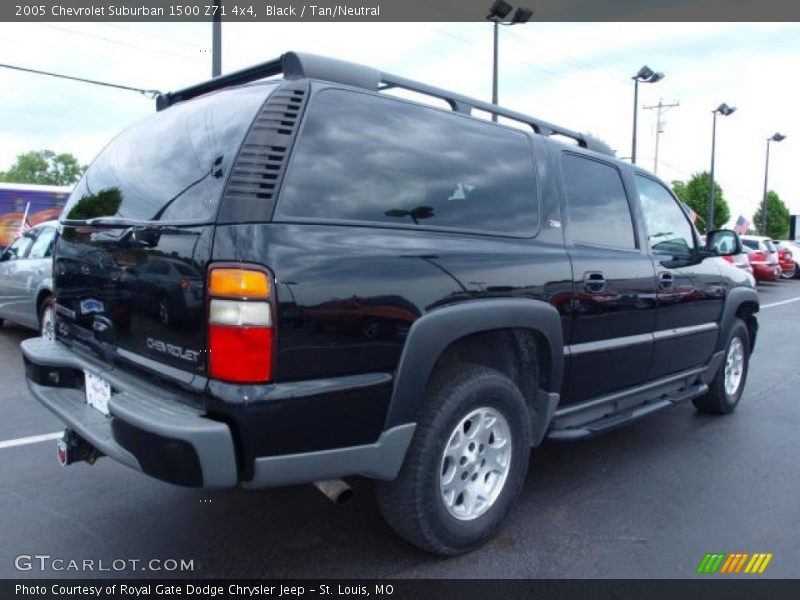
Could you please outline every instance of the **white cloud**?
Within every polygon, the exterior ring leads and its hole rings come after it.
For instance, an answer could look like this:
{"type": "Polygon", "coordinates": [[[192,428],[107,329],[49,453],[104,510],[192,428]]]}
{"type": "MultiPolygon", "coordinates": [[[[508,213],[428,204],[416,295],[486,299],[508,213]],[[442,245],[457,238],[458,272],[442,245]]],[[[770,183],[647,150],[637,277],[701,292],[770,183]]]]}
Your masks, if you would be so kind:
{"type": "MultiPolygon", "coordinates": [[[[640,104],[656,104],[660,98],[681,103],[665,115],[666,127],[661,139],[659,175],[666,180],[688,177],[692,172],[709,169],[712,109],[723,101],[739,107],[737,114],[718,120],[717,177],[731,205],[732,218],[752,215],[763,191],[765,138],[778,129],[789,138],[772,149],[769,186],[777,191],[795,213],[800,213],[800,184],[793,175],[794,145],[800,137],[800,116],[792,109],[799,87],[793,72],[800,58],[800,24],[650,23],[533,23],[523,26],[501,28],[500,100],[505,105],[573,129],[590,131],[604,139],[624,157],[630,154],[632,91],[631,75],[644,63],[667,74],[662,83],[640,86],[640,104]]],[[[488,100],[491,92],[492,27],[487,23],[334,23],[227,24],[223,26],[223,66],[226,72],[274,57],[287,50],[301,50],[339,57],[488,100]]],[[[0,24],[0,61],[146,88],[175,89],[208,77],[210,69],[210,27],[206,24],[0,24]]],[[[7,167],[18,153],[41,147],[73,152],[87,163],[119,129],[153,112],[153,102],[139,95],[0,69],[0,169],[7,167]]],[[[655,112],[640,110],[639,164],[652,169],[655,123],[655,112]]]]}

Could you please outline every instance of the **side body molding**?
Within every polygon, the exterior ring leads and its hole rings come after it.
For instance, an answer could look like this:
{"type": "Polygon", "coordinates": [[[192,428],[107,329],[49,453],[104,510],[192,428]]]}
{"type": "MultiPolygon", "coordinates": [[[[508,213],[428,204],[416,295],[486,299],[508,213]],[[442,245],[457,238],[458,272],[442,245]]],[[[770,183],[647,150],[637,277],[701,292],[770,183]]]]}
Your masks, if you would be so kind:
{"type": "MultiPolygon", "coordinates": [[[[561,385],[563,369],[563,342],[560,316],[557,310],[549,304],[540,300],[521,298],[505,298],[501,299],[478,299],[436,309],[424,315],[414,322],[409,332],[397,370],[395,384],[384,429],[415,421],[418,411],[426,396],[426,385],[437,360],[451,343],[465,336],[485,331],[512,328],[530,329],[537,333],[548,347],[549,362],[548,392],[553,392],[556,397],[561,385]]],[[[540,369],[544,366],[540,360],[540,369]]]]}

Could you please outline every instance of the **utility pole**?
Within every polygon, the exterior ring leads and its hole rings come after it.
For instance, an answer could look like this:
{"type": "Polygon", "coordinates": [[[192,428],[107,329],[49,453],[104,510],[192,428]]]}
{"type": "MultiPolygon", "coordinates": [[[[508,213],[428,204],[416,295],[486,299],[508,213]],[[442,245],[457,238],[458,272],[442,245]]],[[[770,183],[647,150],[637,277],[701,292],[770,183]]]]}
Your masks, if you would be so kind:
{"type": "Polygon", "coordinates": [[[221,4],[221,0],[214,0],[214,13],[212,19],[212,78],[221,75],[221,15],[222,9],[221,4]]]}
{"type": "Polygon", "coordinates": [[[663,99],[659,99],[659,103],[656,105],[642,107],[645,109],[657,109],[656,135],[654,161],[654,174],[657,175],[658,169],[659,147],[660,134],[663,133],[661,117],[663,113],[667,112],[670,108],[680,106],[679,100],[673,103],[667,104],[663,104],[663,99]]]}

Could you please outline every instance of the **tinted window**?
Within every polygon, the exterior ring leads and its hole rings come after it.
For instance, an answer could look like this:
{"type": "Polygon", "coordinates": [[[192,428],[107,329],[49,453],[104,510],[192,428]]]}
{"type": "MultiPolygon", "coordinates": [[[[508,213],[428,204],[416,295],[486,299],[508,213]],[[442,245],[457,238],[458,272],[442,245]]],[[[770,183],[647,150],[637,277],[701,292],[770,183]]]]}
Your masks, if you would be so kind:
{"type": "Polygon", "coordinates": [[[538,227],[538,205],[531,147],[525,134],[486,123],[385,97],[326,89],[315,96],[295,149],[276,211],[276,217],[296,217],[327,220],[351,220],[478,230],[508,235],[533,235],[538,227]]]}
{"type": "Polygon", "coordinates": [[[757,240],[742,239],[742,241],[743,245],[747,247],[755,250],[759,248],[759,244],[757,240]]]}
{"type": "Polygon", "coordinates": [[[562,164],[569,221],[569,232],[572,242],[624,248],[635,248],[635,240],[630,210],[620,175],[617,169],[604,163],[570,154],[564,154],[562,164]]]}
{"type": "Polygon", "coordinates": [[[29,235],[24,235],[16,240],[9,246],[6,249],[4,253],[5,260],[15,260],[24,257],[34,239],[29,235]]]}
{"type": "Polygon", "coordinates": [[[213,94],[178,104],[159,112],[122,132],[104,149],[91,165],[69,199],[63,213],[65,219],[82,220],[98,217],[115,217],[136,220],[182,220],[207,221],[214,217],[227,172],[254,117],[273,85],[253,85],[213,94]]]}
{"type": "Polygon", "coordinates": [[[43,227],[38,236],[33,244],[29,253],[29,258],[42,258],[49,257],[51,254],[54,240],[56,236],[56,230],[51,227],[43,227]]]}
{"type": "Polygon", "coordinates": [[[636,175],[636,181],[651,248],[653,252],[675,256],[689,254],[695,248],[693,229],[684,211],[666,188],[652,179],[636,175]]]}

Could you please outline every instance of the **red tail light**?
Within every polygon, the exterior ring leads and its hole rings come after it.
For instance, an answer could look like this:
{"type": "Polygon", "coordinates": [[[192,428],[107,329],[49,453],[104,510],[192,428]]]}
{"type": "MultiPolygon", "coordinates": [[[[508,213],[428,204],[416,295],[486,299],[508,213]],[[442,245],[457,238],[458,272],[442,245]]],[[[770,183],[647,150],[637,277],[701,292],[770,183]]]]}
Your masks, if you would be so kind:
{"type": "Polygon", "coordinates": [[[730,255],[724,255],[723,258],[728,262],[733,264],[734,262],[734,260],[732,256],[730,255]]]}
{"type": "Polygon", "coordinates": [[[753,261],[759,261],[763,262],[767,260],[767,257],[765,253],[761,251],[755,251],[750,255],[753,261]]]}
{"type": "Polygon", "coordinates": [[[209,375],[213,378],[232,382],[251,383],[268,382],[271,378],[272,368],[273,338],[271,306],[269,301],[270,287],[267,274],[260,270],[232,268],[213,268],[209,274],[208,335],[209,357],[209,375]]]}

